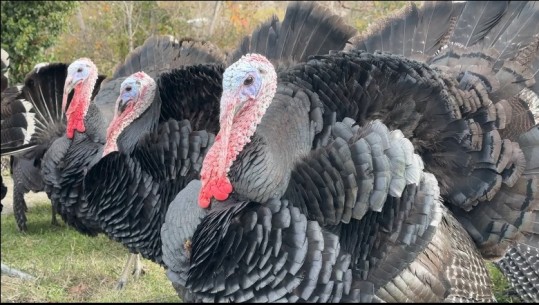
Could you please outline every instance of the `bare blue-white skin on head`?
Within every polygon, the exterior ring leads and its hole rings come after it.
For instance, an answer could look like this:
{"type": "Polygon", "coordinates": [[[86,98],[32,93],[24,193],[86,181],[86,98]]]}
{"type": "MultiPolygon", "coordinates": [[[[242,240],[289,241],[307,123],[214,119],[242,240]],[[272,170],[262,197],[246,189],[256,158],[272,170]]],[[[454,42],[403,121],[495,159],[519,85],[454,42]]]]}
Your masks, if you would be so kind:
{"type": "Polygon", "coordinates": [[[144,112],[151,105],[154,98],[157,86],[155,82],[150,76],[143,72],[136,72],[124,80],[121,85],[119,95],[116,101],[114,117],[107,130],[107,141],[104,150],[104,156],[110,152],[118,150],[117,144],[117,140],[122,131],[144,112]]]}
{"type": "MultiPolygon", "coordinates": [[[[250,63],[239,63],[237,62],[232,65],[230,69],[225,70],[223,77],[223,91],[226,92],[235,93],[233,95],[237,97],[237,103],[234,107],[234,114],[237,114],[237,112],[248,100],[255,99],[262,85],[262,76],[259,74],[263,74],[266,72],[258,69],[250,63]]],[[[222,99],[221,107],[220,110],[221,116],[225,113],[228,106],[228,102],[233,101],[230,99],[222,99]]]]}
{"type": "Polygon", "coordinates": [[[70,93],[77,84],[85,79],[89,76],[90,71],[90,67],[89,63],[84,60],[75,60],[68,68],[68,79],[66,82],[66,86],[63,92],[70,93]]]}
{"type": "Polygon", "coordinates": [[[120,94],[119,99],[117,105],[117,112],[123,112],[127,106],[129,102],[136,100],[140,92],[140,87],[141,83],[135,76],[130,76],[124,80],[121,85],[120,94]]]}

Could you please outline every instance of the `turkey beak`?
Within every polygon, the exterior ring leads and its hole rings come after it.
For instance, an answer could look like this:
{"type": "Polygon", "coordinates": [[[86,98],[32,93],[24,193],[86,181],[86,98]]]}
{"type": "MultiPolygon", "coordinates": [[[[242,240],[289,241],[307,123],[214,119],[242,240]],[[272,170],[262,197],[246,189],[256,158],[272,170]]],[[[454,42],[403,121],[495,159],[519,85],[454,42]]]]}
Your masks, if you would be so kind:
{"type": "Polygon", "coordinates": [[[117,110],[118,114],[123,113],[127,107],[128,104],[131,99],[127,97],[120,96],[117,100],[116,103],[118,106],[117,105],[117,110]]]}
{"type": "Polygon", "coordinates": [[[69,95],[74,88],[77,82],[74,81],[72,77],[68,75],[65,82],[63,95],[62,106],[62,113],[64,113],[66,112],[67,104],[67,100],[69,95]]]}

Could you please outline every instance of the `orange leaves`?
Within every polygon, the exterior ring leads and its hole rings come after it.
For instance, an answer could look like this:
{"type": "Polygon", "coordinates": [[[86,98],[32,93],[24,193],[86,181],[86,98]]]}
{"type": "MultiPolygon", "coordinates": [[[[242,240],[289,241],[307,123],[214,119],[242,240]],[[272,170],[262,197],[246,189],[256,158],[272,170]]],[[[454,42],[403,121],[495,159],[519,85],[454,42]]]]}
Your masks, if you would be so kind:
{"type": "Polygon", "coordinates": [[[237,28],[238,29],[244,29],[248,27],[249,25],[249,19],[251,15],[244,9],[242,4],[235,1],[227,1],[226,6],[230,13],[230,20],[233,26],[237,28]]]}

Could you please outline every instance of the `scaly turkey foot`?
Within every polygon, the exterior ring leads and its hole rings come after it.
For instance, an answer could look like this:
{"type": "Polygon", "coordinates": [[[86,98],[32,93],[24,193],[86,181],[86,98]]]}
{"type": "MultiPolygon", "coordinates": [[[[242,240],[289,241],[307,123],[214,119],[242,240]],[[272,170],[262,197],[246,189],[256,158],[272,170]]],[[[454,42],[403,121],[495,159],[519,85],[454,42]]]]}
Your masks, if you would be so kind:
{"type": "Polygon", "coordinates": [[[121,275],[119,280],[118,281],[116,287],[117,290],[122,290],[125,286],[127,284],[130,267],[134,264],[137,254],[130,254],[132,253],[128,254],[128,258],[121,275]]]}
{"type": "Polygon", "coordinates": [[[138,280],[140,276],[146,273],[146,271],[145,271],[141,261],[141,256],[142,255],[138,254],[136,255],[136,259],[134,263],[134,268],[133,273],[135,281],[136,280],[138,280]]]}

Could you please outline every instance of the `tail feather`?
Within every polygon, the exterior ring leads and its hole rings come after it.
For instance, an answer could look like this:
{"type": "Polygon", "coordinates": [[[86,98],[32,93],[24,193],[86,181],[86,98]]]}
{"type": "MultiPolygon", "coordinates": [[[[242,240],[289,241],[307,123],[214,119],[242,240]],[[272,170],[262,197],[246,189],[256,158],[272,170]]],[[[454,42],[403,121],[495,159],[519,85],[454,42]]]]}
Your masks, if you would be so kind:
{"type": "Polygon", "coordinates": [[[2,155],[6,155],[11,151],[18,148],[19,146],[28,144],[35,131],[34,119],[35,115],[32,104],[23,99],[22,86],[15,86],[8,88],[2,92],[1,117],[1,136],[2,134],[1,149],[2,155]]]}
{"type": "Polygon", "coordinates": [[[128,76],[139,71],[143,71],[152,76],[156,76],[159,72],[179,67],[183,65],[188,65],[204,63],[222,63],[224,60],[224,54],[215,46],[208,42],[202,42],[187,40],[178,42],[173,36],[167,35],[165,36],[152,36],[147,39],[142,46],[138,47],[130,53],[122,64],[117,65],[113,74],[112,79],[128,76]]]}
{"type": "Polygon", "coordinates": [[[488,33],[501,19],[508,7],[508,1],[467,1],[455,25],[455,29],[451,38],[450,42],[466,47],[472,46],[485,37],[488,33]]]}
{"type": "MultiPolygon", "coordinates": [[[[64,63],[43,63],[38,65],[26,76],[24,85],[8,88],[2,95],[2,155],[14,154],[29,150],[34,147],[49,143],[62,134],[65,127],[65,119],[61,109],[64,87],[68,65],[64,63]]],[[[99,76],[93,95],[95,95],[104,76],[99,76]]],[[[68,99],[68,105],[72,97],[72,93],[68,99]]]]}
{"type": "Polygon", "coordinates": [[[491,35],[494,37],[485,37],[484,46],[495,49],[499,54],[498,61],[516,58],[516,56],[523,47],[525,48],[528,43],[539,33],[539,24],[537,21],[539,18],[539,6],[534,0],[523,4],[519,2],[511,4],[508,8],[507,15],[509,16],[506,24],[502,23],[499,26],[501,32],[497,35],[491,35]],[[515,18],[509,18],[513,16],[515,18]]]}
{"type": "Polygon", "coordinates": [[[112,77],[104,81],[94,101],[102,113],[106,122],[110,122],[114,113],[114,105],[119,93],[121,84],[127,77],[136,72],[143,71],[154,78],[160,73],[184,66],[206,63],[224,63],[224,54],[215,46],[209,42],[203,42],[188,40],[184,40],[179,42],[171,36],[167,35],[165,36],[152,36],[147,39],[142,46],[139,46],[128,55],[124,63],[117,65],[112,77]]]}
{"type": "Polygon", "coordinates": [[[371,53],[378,51],[388,52],[423,61],[427,61],[428,57],[434,55],[447,41],[449,36],[454,28],[454,23],[464,6],[463,3],[447,1],[441,2],[434,2],[426,1],[419,10],[416,5],[412,3],[406,6],[400,11],[381,22],[375,24],[368,29],[364,34],[354,37],[347,49],[356,49],[365,50],[371,53]]]}
{"type": "Polygon", "coordinates": [[[278,69],[293,63],[306,61],[309,55],[325,54],[332,50],[341,50],[352,36],[356,33],[355,29],[345,24],[341,18],[328,12],[328,9],[313,2],[293,2],[288,7],[282,23],[274,16],[256,29],[251,36],[245,37],[240,44],[231,54],[227,60],[228,65],[236,61],[243,55],[250,53],[264,54],[278,69]]]}

